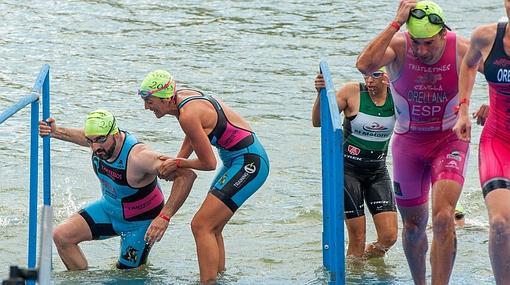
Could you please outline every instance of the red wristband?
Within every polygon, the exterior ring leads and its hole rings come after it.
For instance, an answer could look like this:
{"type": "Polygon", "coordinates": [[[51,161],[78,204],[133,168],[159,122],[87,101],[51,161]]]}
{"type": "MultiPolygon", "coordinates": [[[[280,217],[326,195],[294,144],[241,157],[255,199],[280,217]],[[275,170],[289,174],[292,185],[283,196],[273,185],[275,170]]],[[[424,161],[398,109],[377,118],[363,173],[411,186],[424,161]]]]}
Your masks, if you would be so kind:
{"type": "Polygon", "coordinates": [[[398,31],[400,30],[401,26],[398,22],[394,21],[393,20],[390,24],[390,26],[394,28],[398,31]]]}
{"type": "Polygon", "coordinates": [[[170,217],[162,213],[161,213],[157,216],[167,221],[168,222],[170,221],[170,217]]]}
{"type": "Polygon", "coordinates": [[[176,163],[175,163],[177,168],[180,168],[181,159],[175,159],[176,163]]]}
{"type": "Polygon", "coordinates": [[[460,108],[462,104],[470,105],[469,104],[469,100],[466,98],[464,98],[460,100],[458,105],[454,107],[455,109],[455,111],[459,111],[460,108]]]}
{"type": "Polygon", "coordinates": [[[458,105],[459,107],[463,104],[469,105],[469,100],[466,98],[464,98],[460,100],[458,105]]]}

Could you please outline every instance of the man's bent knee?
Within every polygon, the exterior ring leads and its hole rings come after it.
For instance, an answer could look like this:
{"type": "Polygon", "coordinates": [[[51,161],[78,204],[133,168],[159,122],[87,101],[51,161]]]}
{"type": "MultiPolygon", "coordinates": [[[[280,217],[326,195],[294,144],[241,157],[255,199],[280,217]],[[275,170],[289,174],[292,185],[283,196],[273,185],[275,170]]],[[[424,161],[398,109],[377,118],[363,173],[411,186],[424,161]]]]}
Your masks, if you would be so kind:
{"type": "Polygon", "coordinates": [[[63,246],[71,244],[75,244],[71,239],[67,231],[60,226],[57,226],[53,232],[53,240],[57,247],[58,246],[63,246]]]}

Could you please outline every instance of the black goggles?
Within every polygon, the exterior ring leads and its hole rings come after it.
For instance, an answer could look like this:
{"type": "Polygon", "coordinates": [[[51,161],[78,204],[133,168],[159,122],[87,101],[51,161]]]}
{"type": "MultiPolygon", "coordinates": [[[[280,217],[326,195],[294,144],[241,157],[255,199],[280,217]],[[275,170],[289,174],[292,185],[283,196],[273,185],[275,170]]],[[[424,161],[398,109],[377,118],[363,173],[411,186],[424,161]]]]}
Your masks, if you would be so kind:
{"type": "Polygon", "coordinates": [[[451,30],[445,23],[441,17],[441,16],[438,15],[434,13],[427,14],[423,9],[412,9],[410,13],[411,16],[417,19],[422,19],[426,16],[428,17],[428,21],[433,24],[437,25],[441,25],[449,30],[451,30]]]}

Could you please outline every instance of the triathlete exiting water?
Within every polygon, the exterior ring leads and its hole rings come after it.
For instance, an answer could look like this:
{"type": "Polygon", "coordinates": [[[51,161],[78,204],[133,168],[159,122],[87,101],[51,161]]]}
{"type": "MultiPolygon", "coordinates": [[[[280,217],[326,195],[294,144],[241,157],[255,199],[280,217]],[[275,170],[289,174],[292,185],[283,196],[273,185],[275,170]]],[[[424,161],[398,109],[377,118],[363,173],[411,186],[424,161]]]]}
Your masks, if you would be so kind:
{"type": "MultiPolygon", "coordinates": [[[[484,74],[489,86],[490,107],[488,116],[480,138],[479,155],[479,174],[486,205],[488,209],[490,229],[489,234],[489,253],[496,284],[510,284],[510,206],[510,85],[510,25],[505,22],[484,25],[477,28],[473,31],[471,38],[471,45],[461,65],[460,90],[460,116],[454,128],[456,133],[462,140],[469,141],[471,137],[471,123],[468,115],[469,111],[469,102],[475,80],[478,62],[483,59],[484,74]]],[[[507,17],[510,18],[510,1],[504,1],[507,17]]]]}
{"type": "Polygon", "coordinates": [[[406,256],[415,284],[426,284],[426,254],[428,247],[426,231],[428,216],[428,202],[430,185],[432,185],[432,211],[433,237],[431,254],[432,284],[447,284],[451,275],[456,253],[456,237],[453,217],[455,207],[463,184],[469,146],[467,142],[459,140],[451,130],[456,120],[456,107],[459,103],[458,94],[458,68],[468,46],[468,41],[452,32],[447,28],[441,7],[431,1],[401,0],[395,18],[364,50],[358,58],[357,67],[363,73],[370,73],[382,66],[387,66],[394,100],[397,119],[392,145],[394,189],[398,208],[403,220],[403,245],[406,256]],[[405,22],[409,32],[397,32],[405,22]]]}
{"type": "Polygon", "coordinates": [[[168,226],[170,219],[178,210],[189,194],[196,175],[190,169],[179,169],[171,175],[173,179],[172,191],[166,203],[157,179],[158,169],[165,158],[149,149],[146,145],[141,143],[131,134],[118,128],[114,116],[106,110],[97,110],[88,114],[84,129],[58,128],[53,118],[48,119],[47,123],[41,121],[39,127],[41,136],[50,135],[55,138],[90,147],[93,152],[92,159],[92,166],[101,184],[102,198],[92,203],[70,217],[54,230],[54,240],[60,256],[69,270],[87,269],[88,263],[78,244],[83,241],[102,239],[121,236],[121,250],[117,266],[121,269],[135,268],[145,263],[152,245],[161,239],[168,226]]]}
{"type": "MultiPolygon", "coordinates": [[[[391,182],[386,165],[387,150],[395,122],[394,106],[391,93],[388,86],[388,77],[382,69],[365,76],[365,83],[351,82],[344,85],[336,94],[337,104],[340,112],[344,112],[345,117],[344,122],[344,211],[349,238],[347,256],[363,257],[381,257],[397,240],[397,216],[391,182]],[[366,238],[366,222],[364,210],[365,200],[373,218],[377,232],[377,241],[365,246],[366,238]]],[[[320,73],[315,79],[315,87],[318,93],[312,111],[312,122],[315,127],[321,126],[320,117],[320,89],[326,87],[323,77],[320,73]]]]}
{"type": "Polygon", "coordinates": [[[262,186],[269,173],[269,160],[263,147],[247,122],[239,115],[223,103],[213,97],[204,95],[199,91],[187,89],[175,90],[175,82],[169,73],[163,70],[157,70],[148,74],[141,84],[138,94],[144,100],[145,108],[153,111],[156,117],[160,118],[167,114],[175,116],[186,136],[176,159],[170,159],[164,162],[160,170],[160,175],[164,178],[176,169],[183,167],[199,170],[215,170],[217,162],[211,145],[217,148],[223,165],[214,179],[209,192],[201,207],[195,215],[191,224],[196,243],[200,273],[200,282],[205,283],[214,283],[218,274],[225,269],[225,256],[222,232],[224,227],[239,207],[258,189],[262,186]],[[189,159],[193,151],[198,158],[189,159]]]}
{"type": "Polygon", "coordinates": [[[218,149],[219,155],[223,163],[222,169],[217,173],[210,191],[215,196],[219,199],[234,212],[261,186],[267,177],[269,162],[264,149],[258,139],[252,131],[235,126],[228,120],[219,102],[211,96],[207,96],[198,91],[201,96],[192,96],[184,98],[178,105],[179,112],[185,105],[194,100],[206,100],[213,106],[217,113],[217,122],[215,127],[208,135],[210,143],[218,149]]]}

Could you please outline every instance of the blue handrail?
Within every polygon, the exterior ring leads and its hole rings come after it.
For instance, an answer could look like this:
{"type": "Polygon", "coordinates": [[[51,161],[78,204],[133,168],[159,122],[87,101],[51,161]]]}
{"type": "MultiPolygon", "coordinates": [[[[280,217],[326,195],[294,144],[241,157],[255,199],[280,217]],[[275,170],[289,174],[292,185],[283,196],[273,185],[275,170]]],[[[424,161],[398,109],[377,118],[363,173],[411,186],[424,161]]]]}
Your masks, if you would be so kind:
{"type": "Polygon", "coordinates": [[[320,65],[320,69],[325,79],[326,87],[320,90],[321,111],[321,138],[322,172],[323,210],[323,238],[322,242],[323,250],[323,263],[329,274],[329,284],[345,284],[345,278],[344,231],[344,219],[343,162],[342,131],[340,123],[340,116],[337,104],[335,91],[327,62],[321,59],[320,65]]]}
{"type": "MultiPolygon", "coordinates": [[[[39,99],[41,94],[43,99],[43,119],[49,118],[49,96],[50,92],[49,83],[49,65],[45,64],[42,67],[30,94],[22,98],[16,103],[0,114],[0,124],[28,105],[31,104],[31,116],[30,169],[29,217],[28,242],[28,268],[35,268],[36,264],[37,228],[38,182],[38,156],[39,138],[38,134],[39,114],[39,99]]],[[[51,206],[50,173],[50,148],[49,137],[43,139],[43,169],[44,205],[51,206]]]]}

